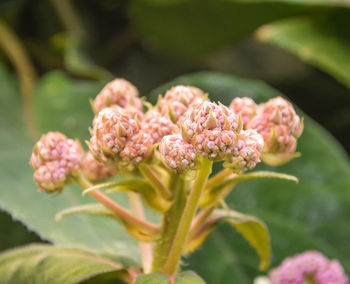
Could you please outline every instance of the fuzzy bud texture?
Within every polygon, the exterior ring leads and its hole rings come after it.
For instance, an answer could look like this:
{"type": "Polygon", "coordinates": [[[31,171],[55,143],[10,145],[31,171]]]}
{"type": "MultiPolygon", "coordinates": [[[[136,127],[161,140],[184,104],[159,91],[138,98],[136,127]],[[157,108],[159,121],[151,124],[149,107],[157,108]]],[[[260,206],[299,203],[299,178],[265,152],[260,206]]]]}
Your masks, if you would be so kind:
{"type": "Polygon", "coordinates": [[[303,126],[291,103],[280,97],[276,97],[263,104],[258,107],[257,115],[249,122],[248,127],[252,129],[255,129],[262,135],[265,142],[264,151],[265,152],[277,154],[290,154],[294,153],[296,149],[297,139],[301,134],[303,129],[303,126]]]}
{"type": "Polygon", "coordinates": [[[230,168],[237,172],[242,172],[253,169],[260,160],[261,152],[264,145],[264,141],[261,135],[254,130],[249,129],[249,130],[242,131],[239,135],[239,139],[232,156],[230,156],[228,160],[230,168]]]}
{"type": "Polygon", "coordinates": [[[169,115],[169,111],[172,114],[174,121],[178,121],[185,113],[189,107],[192,107],[203,102],[206,98],[203,91],[198,88],[190,86],[185,86],[179,85],[174,87],[167,91],[164,97],[160,103],[160,112],[164,115],[169,115]]]}
{"type": "Polygon", "coordinates": [[[146,112],[142,121],[142,128],[144,132],[148,134],[151,138],[153,144],[160,142],[160,141],[164,136],[179,132],[178,126],[171,121],[167,116],[163,115],[155,109],[151,109],[146,112]]]}
{"type": "Polygon", "coordinates": [[[269,276],[272,284],[303,284],[307,283],[324,284],[348,284],[348,279],[340,263],[336,260],[330,260],[317,251],[308,251],[289,258],[285,259],[279,267],[271,271],[269,276]]]}
{"type": "Polygon", "coordinates": [[[139,133],[133,136],[129,140],[126,144],[124,149],[123,150],[120,154],[121,159],[120,164],[122,166],[126,167],[130,165],[134,165],[138,164],[151,155],[153,146],[153,141],[149,135],[141,130],[139,133]]]}
{"type": "Polygon", "coordinates": [[[90,151],[85,156],[82,162],[82,170],[84,174],[89,180],[94,182],[97,181],[101,181],[109,178],[114,176],[117,172],[115,168],[111,168],[107,167],[102,163],[96,160],[90,151]]]}
{"type": "Polygon", "coordinates": [[[75,141],[58,132],[49,132],[41,137],[34,147],[33,152],[31,156],[30,163],[32,167],[35,171],[34,176],[34,180],[37,184],[40,190],[51,193],[52,192],[61,191],[66,183],[68,182],[69,177],[74,176],[78,173],[83,155],[83,152],[79,144],[75,141]]]}
{"type": "Polygon", "coordinates": [[[182,136],[195,147],[196,151],[203,156],[215,161],[224,159],[227,156],[233,153],[237,140],[237,136],[240,131],[236,115],[228,108],[222,104],[218,105],[214,103],[206,101],[201,104],[188,110],[186,114],[186,118],[182,124],[182,136]]]}
{"type": "Polygon", "coordinates": [[[256,103],[250,98],[248,97],[241,97],[243,98],[236,97],[231,103],[229,107],[236,115],[241,115],[241,117],[244,129],[246,129],[248,122],[256,115],[257,107],[256,103]]]}
{"type": "Polygon", "coordinates": [[[142,100],[138,96],[138,91],[136,87],[126,80],[119,78],[121,79],[116,79],[107,84],[96,97],[93,103],[93,108],[95,113],[97,113],[103,109],[111,106],[116,105],[123,108],[133,107],[141,112],[143,107],[142,100]]]}
{"type": "Polygon", "coordinates": [[[162,138],[160,143],[159,148],[160,153],[166,165],[170,168],[176,171],[177,174],[181,174],[186,170],[194,167],[196,160],[196,155],[195,150],[192,145],[183,139],[181,135],[169,135],[162,138]]]}
{"type": "Polygon", "coordinates": [[[131,115],[129,111],[116,106],[104,109],[98,113],[93,122],[93,128],[91,132],[92,137],[91,137],[89,145],[90,150],[97,160],[109,166],[116,166],[122,159],[121,154],[127,144],[134,136],[140,132],[140,126],[137,120],[137,114],[131,115]]]}

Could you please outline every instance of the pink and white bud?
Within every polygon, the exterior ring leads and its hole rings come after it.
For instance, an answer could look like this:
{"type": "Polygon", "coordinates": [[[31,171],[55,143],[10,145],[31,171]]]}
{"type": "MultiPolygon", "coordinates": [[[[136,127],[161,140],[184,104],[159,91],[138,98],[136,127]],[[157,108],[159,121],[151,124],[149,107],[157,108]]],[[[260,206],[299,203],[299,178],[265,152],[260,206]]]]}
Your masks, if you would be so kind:
{"type": "Polygon", "coordinates": [[[257,110],[257,106],[256,104],[251,98],[247,97],[236,97],[231,103],[229,107],[236,115],[241,115],[241,117],[244,129],[246,129],[248,123],[256,114],[257,110]]]}
{"type": "Polygon", "coordinates": [[[257,115],[248,123],[248,128],[255,129],[261,134],[265,142],[264,149],[264,153],[271,154],[279,156],[282,161],[284,156],[292,156],[296,149],[297,141],[303,130],[303,124],[299,117],[296,113],[291,103],[280,97],[276,97],[263,104],[258,107],[257,115]]]}
{"type": "Polygon", "coordinates": [[[209,159],[219,161],[232,154],[238,139],[237,135],[241,131],[239,123],[240,124],[232,110],[223,105],[206,101],[201,104],[188,110],[186,114],[186,119],[183,121],[181,130],[183,138],[194,146],[197,152],[209,159]]]}
{"type": "Polygon", "coordinates": [[[106,167],[104,164],[96,160],[94,156],[93,156],[91,152],[88,152],[85,156],[82,162],[82,170],[86,178],[93,182],[105,180],[114,176],[118,173],[117,172],[115,168],[106,167]]]}
{"type": "Polygon", "coordinates": [[[336,260],[329,260],[319,252],[315,251],[308,251],[289,258],[285,259],[279,267],[271,271],[269,275],[272,284],[303,284],[307,283],[324,284],[348,284],[348,279],[340,263],[336,260]]]}
{"type": "Polygon", "coordinates": [[[237,141],[237,135],[234,131],[214,129],[212,130],[205,130],[195,136],[192,140],[192,144],[198,153],[210,160],[217,161],[222,160],[227,156],[232,154],[235,148],[237,141]]]}
{"type": "Polygon", "coordinates": [[[149,135],[141,130],[141,131],[129,139],[124,148],[120,154],[121,160],[119,165],[125,167],[133,167],[143,161],[147,158],[152,154],[153,146],[153,141],[149,135]]]}
{"type": "Polygon", "coordinates": [[[140,131],[140,126],[137,113],[132,114],[129,109],[123,109],[114,105],[113,107],[103,109],[95,116],[93,123],[93,128],[91,132],[92,137],[91,137],[89,145],[90,150],[97,160],[109,166],[116,166],[121,159],[120,155],[126,146],[127,142],[140,131]]]}
{"type": "Polygon", "coordinates": [[[145,114],[142,121],[142,130],[150,136],[152,140],[152,143],[155,144],[159,142],[164,136],[179,132],[179,130],[178,126],[171,121],[169,117],[163,115],[155,109],[149,109],[145,114]]]}
{"type": "Polygon", "coordinates": [[[133,107],[142,112],[143,106],[142,100],[139,97],[138,91],[136,87],[125,79],[118,78],[108,83],[100,92],[96,97],[92,104],[93,109],[96,114],[103,109],[111,106],[116,105],[123,108],[133,107]]]}
{"type": "Polygon", "coordinates": [[[184,115],[188,108],[201,103],[206,100],[206,96],[203,91],[196,87],[179,85],[173,87],[167,91],[163,99],[159,103],[160,112],[164,115],[169,116],[176,122],[184,115]]]}
{"type": "Polygon", "coordinates": [[[227,160],[224,166],[231,168],[238,173],[253,169],[260,160],[261,153],[264,145],[264,141],[261,135],[254,130],[248,129],[250,130],[243,130],[239,135],[238,142],[233,153],[227,160]]]}
{"type": "Polygon", "coordinates": [[[159,151],[163,160],[167,166],[173,170],[178,174],[181,174],[185,171],[194,167],[196,163],[196,155],[194,147],[189,143],[182,138],[181,135],[169,135],[164,137],[163,137],[159,145],[159,151]]]}
{"type": "Polygon", "coordinates": [[[30,161],[30,164],[35,171],[34,178],[41,190],[44,190],[45,184],[49,186],[46,191],[50,192],[57,188],[63,188],[62,182],[67,180],[71,176],[77,175],[84,154],[82,149],[79,144],[75,141],[58,132],[49,132],[41,137],[39,141],[34,146],[30,161]]]}

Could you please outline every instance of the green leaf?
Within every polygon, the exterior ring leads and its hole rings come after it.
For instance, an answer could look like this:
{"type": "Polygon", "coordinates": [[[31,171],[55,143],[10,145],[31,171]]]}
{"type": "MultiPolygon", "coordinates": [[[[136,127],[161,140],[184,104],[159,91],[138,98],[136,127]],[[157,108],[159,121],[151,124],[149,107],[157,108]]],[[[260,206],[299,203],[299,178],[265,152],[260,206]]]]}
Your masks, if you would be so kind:
{"type": "MultiPolygon", "coordinates": [[[[30,138],[21,112],[18,87],[16,80],[0,65],[0,83],[1,89],[0,100],[7,104],[0,104],[0,129],[1,133],[0,146],[0,155],[1,159],[0,170],[0,208],[8,212],[15,219],[27,225],[28,229],[39,234],[42,239],[52,242],[59,246],[71,246],[92,249],[98,251],[111,253],[138,263],[140,258],[137,243],[128,235],[124,229],[113,220],[108,218],[100,218],[95,216],[77,215],[66,218],[59,223],[54,220],[56,213],[66,208],[93,202],[90,196],[82,198],[81,194],[82,190],[73,184],[67,187],[62,194],[55,196],[48,195],[38,191],[33,181],[33,171],[29,165],[29,159],[34,143],[30,138]]],[[[63,117],[57,110],[47,109],[44,105],[40,106],[42,111],[47,110],[46,114],[42,113],[42,124],[46,123],[46,127],[51,130],[50,123],[64,131],[64,123],[56,118],[56,114],[63,117]]],[[[84,130],[92,121],[84,119],[86,114],[82,111],[85,107],[78,107],[79,97],[76,102],[72,99],[72,103],[75,107],[70,109],[72,116],[79,117],[84,121],[78,120],[77,124],[84,125],[84,130]]],[[[46,81],[48,88],[58,96],[59,90],[67,90],[66,99],[72,94],[65,84],[66,79],[58,82],[54,80],[53,85],[46,81]]],[[[82,94],[89,91],[90,84],[78,80],[76,85],[68,81],[82,94]]],[[[113,196],[124,208],[129,208],[127,196],[123,194],[113,196]]],[[[69,102],[62,100],[63,106],[70,108],[69,102]]],[[[61,106],[62,113],[67,113],[67,119],[70,115],[61,104],[61,106]]],[[[42,101],[36,101],[37,104],[46,103],[42,101]]],[[[88,102],[86,102],[87,110],[89,107],[88,102]]]]}
{"type": "Polygon", "coordinates": [[[221,194],[227,187],[233,187],[239,183],[251,180],[260,179],[279,179],[288,181],[292,181],[298,183],[299,181],[297,177],[286,174],[268,171],[256,171],[252,172],[226,179],[222,182],[216,185],[206,192],[202,197],[200,203],[201,207],[207,206],[216,203],[220,200],[221,194]]]}
{"type": "Polygon", "coordinates": [[[205,283],[198,275],[191,271],[186,271],[178,274],[171,280],[169,276],[165,274],[158,272],[153,273],[149,274],[143,274],[139,276],[136,280],[135,284],[156,284],[154,283],[161,284],[205,284],[205,283]]]}
{"type": "MultiPolygon", "coordinates": [[[[350,248],[348,244],[350,211],[350,169],[348,157],[346,153],[331,135],[299,110],[296,111],[305,118],[305,125],[304,132],[299,140],[297,150],[301,152],[302,156],[279,168],[258,164],[257,170],[285,172],[298,178],[299,184],[278,180],[265,179],[248,181],[240,184],[233,190],[226,200],[230,207],[238,211],[256,216],[267,224],[271,236],[272,252],[272,262],[271,267],[278,265],[285,257],[290,256],[308,249],[320,250],[329,257],[339,259],[348,273],[350,273],[350,248]]],[[[254,278],[258,273],[256,268],[258,260],[254,252],[243,238],[231,228],[227,226],[222,226],[210,236],[201,249],[196,252],[187,260],[190,268],[196,271],[209,283],[223,284],[230,283],[252,283],[254,278]]],[[[209,93],[209,97],[214,101],[219,101],[228,105],[234,97],[249,96],[259,103],[282,94],[276,90],[261,82],[257,81],[240,79],[233,76],[209,72],[201,72],[177,78],[151,93],[154,100],[172,86],[179,84],[196,86],[209,93]]]]}
{"type": "Polygon", "coordinates": [[[58,222],[60,222],[64,216],[70,215],[73,214],[89,214],[94,215],[105,216],[114,218],[115,216],[112,211],[108,209],[102,205],[97,203],[92,203],[90,204],[86,204],[78,206],[67,208],[61,211],[56,214],[55,219],[58,222]]]}
{"type": "Polygon", "coordinates": [[[271,251],[270,246],[270,238],[268,230],[265,224],[261,221],[255,217],[243,214],[236,211],[230,210],[215,210],[213,214],[203,227],[203,229],[200,229],[198,233],[193,236],[188,245],[193,248],[189,249],[191,250],[195,249],[203,243],[211,232],[219,225],[226,222],[232,225],[236,230],[240,232],[256,251],[260,258],[260,270],[265,270],[269,267],[271,251]]]}
{"type": "Polygon", "coordinates": [[[84,250],[72,248],[57,248],[50,245],[30,245],[6,251],[0,255],[0,265],[1,283],[50,283],[55,284],[68,283],[80,283],[87,280],[92,277],[101,276],[108,273],[111,280],[122,279],[130,280],[130,276],[125,268],[119,263],[105,257],[100,256],[92,252],[84,250]]]}
{"type": "Polygon", "coordinates": [[[233,0],[228,1],[220,0],[213,1],[193,0],[165,1],[133,0],[129,8],[129,12],[133,26],[141,37],[152,45],[168,53],[187,57],[192,59],[202,57],[218,49],[226,46],[238,40],[251,33],[260,26],[267,23],[288,17],[324,11],[336,5],[349,7],[348,1],[331,1],[325,0],[317,1],[279,0],[281,1],[233,0]]]}
{"type": "Polygon", "coordinates": [[[35,123],[42,132],[55,131],[60,131],[71,137],[77,137],[83,141],[89,138],[89,132],[88,128],[92,126],[92,120],[94,116],[88,99],[93,99],[103,87],[103,84],[90,81],[78,80],[74,80],[70,78],[62,72],[58,71],[54,71],[44,76],[35,87],[33,98],[33,111],[35,123]]]}
{"type": "Polygon", "coordinates": [[[333,76],[342,83],[350,88],[350,56],[349,52],[350,44],[350,32],[349,28],[350,22],[350,11],[344,9],[321,16],[317,16],[285,20],[262,27],[257,32],[257,37],[261,40],[268,43],[273,44],[285,49],[307,62],[319,68],[333,76]]]}
{"type": "Polygon", "coordinates": [[[154,272],[156,273],[147,274],[143,274],[137,277],[135,284],[151,284],[155,283],[164,284],[171,284],[171,282],[168,275],[158,272],[154,272]]]}

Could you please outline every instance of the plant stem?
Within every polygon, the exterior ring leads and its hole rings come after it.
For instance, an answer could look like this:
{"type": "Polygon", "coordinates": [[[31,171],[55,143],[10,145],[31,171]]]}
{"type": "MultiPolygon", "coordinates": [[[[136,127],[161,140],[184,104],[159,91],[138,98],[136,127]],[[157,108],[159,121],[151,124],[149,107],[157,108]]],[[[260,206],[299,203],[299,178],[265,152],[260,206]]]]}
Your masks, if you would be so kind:
{"type": "MultiPolygon", "coordinates": [[[[151,268],[152,260],[153,259],[151,246],[149,243],[138,241],[139,245],[141,254],[143,270],[143,273],[149,273],[151,268]]],[[[144,220],[145,219],[141,200],[137,194],[132,192],[128,193],[130,204],[131,207],[136,217],[137,217],[142,220],[144,220]]]]}
{"type": "Polygon", "coordinates": [[[186,203],[186,193],[185,182],[175,174],[172,174],[171,179],[171,187],[174,194],[174,199],[171,208],[164,214],[162,224],[162,230],[161,235],[159,239],[156,243],[154,249],[154,257],[152,265],[152,272],[161,272],[168,258],[169,251],[176,233],[177,228],[183,211],[186,203]]]}
{"type": "Polygon", "coordinates": [[[163,272],[170,274],[174,274],[177,268],[187,239],[191,224],[196,212],[200,198],[212,169],[212,164],[213,162],[205,158],[202,158],[202,164],[199,170],[193,187],[188,198],[184,211],[181,217],[180,221],[173,243],[169,252],[168,259],[164,267],[163,272]]]}
{"type": "Polygon", "coordinates": [[[206,189],[210,189],[222,182],[228,177],[232,175],[233,175],[233,173],[231,169],[225,168],[209,179],[206,186],[206,189]]]}
{"type": "Polygon", "coordinates": [[[37,75],[34,67],[25,49],[21,43],[19,39],[4,22],[0,19],[0,45],[14,66],[19,77],[21,85],[22,103],[23,110],[26,122],[33,138],[35,138],[38,136],[38,132],[35,126],[33,118],[33,113],[31,103],[32,92],[35,82],[37,75]]]}
{"type": "Polygon", "coordinates": [[[148,180],[148,181],[159,195],[161,195],[164,199],[169,200],[171,200],[173,196],[172,195],[171,191],[162,183],[149,166],[144,164],[140,164],[139,167],[138,167],[141,173],[144,177],[144,178],[148,180]]]}
{"type": "MultiPolygon", "coordinates": [[[[112,211],[118,216],[124,220],[126,220],[131,224],[135,224],[135,225],[146,229],[151,232],[156,232],[160,229],[155,225],[139,219],[134,216],[131,214],[126,210],[120,206],[111,199],[102,193],[98,190],[94,190],[94,191],[89,192],[89,195],[93,197],[96,200],[112,211]]],[[[80,175],[76,178],[77,183],[83,188],[85,189],[91,187],[92,185],[84,176],[80,175]]]]}

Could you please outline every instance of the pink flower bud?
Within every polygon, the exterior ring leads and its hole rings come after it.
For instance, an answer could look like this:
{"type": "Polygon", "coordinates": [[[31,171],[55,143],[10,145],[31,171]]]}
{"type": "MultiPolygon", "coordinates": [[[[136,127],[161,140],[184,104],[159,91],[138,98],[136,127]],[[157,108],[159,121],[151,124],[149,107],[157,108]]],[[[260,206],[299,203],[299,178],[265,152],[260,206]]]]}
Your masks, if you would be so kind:
{"type": "Polygon", "coordinates": [[[120,155],[129,140],[140,131],[140,126],[138,122],[137,113],[131,116],[130,109],[124,109],[114,106],[109,108],[105,108],[98,113],[93,122],[93,128],[91,132],[92,136],[89,145],[90,150],[97,160],[111,167],[116,166],[121,159],[120,155]]]}
{"type": "Polygon", "coordinates": [[[248,122],[256,115],[257,107],[256,103],[250,98],[248,97],[241,97],[243,98],[236,97],[231,103],[229,107],[236,115],[241,115],[243,126],[246,129],[248,122]]]}
{"type": "Polygon", "coordinates": [[[265,142],[264,152],[274,154],[290,155],[296,151],[297,138],[301,135],[303,129],[303,125],[299,117],[296,113],[291,103],[280,97],[276,97],[263,104],[258,107],[257,115],[249,122],[248,127],[257,130],[262,135],[265,142]]]}
{"type": "Polygon", "coordinates": [[[68,171],[66,167],[60,166],[60,161],[52,161],[45,164],[36,169],[34,173],[34,180],[37,185],[39,190],[48,193],[61,192],[67,182],[68,176],[68,171]]]}
{"type": "Polygon", "coordinates": [[[143,106],[142,101],[138,96],[138,91],[135,86],[131,84],[131,83],[124,79],[119,78],[112,81],[106,85],[96,97],[92,104],[95,113],[97,113],[103,109],[111,106],[116,105],[123,108],[132,107],[136,108],[137,110],[142,111],[143,106]]]}
{"type": "Polygon", "coordinates": [[[225,166],[231,168],[238,173],[253,169],[260,160],[261,152],[264,145],[263,137],[254,130],[249,129],[249,130],[242,131],[239,135],[239,139],[234,151],[231,156],[227,160],[225,166]]]}
{"type": "Polygon", "coordinates": [[[269,276],[272,284],[303,284],[307,283],[324,284],[348,284],[348,279],[340,263],[336,260],[330,260],[317,251],[308,251],[289,258],[285,259],[279,267],[271,271],[269,276]]]}
{"type": "Polygon", "coordinates": [[[174,170],[178,175],[189,169],[194,167],[196,163],[196,155],[195,150],[192,145],[187,142],[179,135],[169,135],[163,137],[159,145],[159,151],[166,165],[170,168],[174,170]]]}
{"type": "Polygon", "coordinates": [[[69,176],[74,176],[78,173],[83,155],[83,151],[80,146],[76,141],[69,139],[64,135],[58,132],[49,132],[41,137],[39,141],[35,145],[30,160],[30,164],[35,171],[34,178],[38,185],[40,190],[51,192],[55,190],[61,190],[69,176]],[[45,190],[45,185],[48,186],[45,190]]]}
{"type": "Polygon", "coordinates": [[[101,181],[109,178],[114,176],[117,172],[115,168],[111,168],[107,167],[102,163],[96,160],[90,151],[85,156],[82,162],[82,170],[84,174],[89,180],[94,182],[97,181],[101,181]]]}
{"type": "Polygon", "coordinates": [[[238,139],[237,138],[238,133],[241,131],[236,115],[228,108],[221,104],[217,105],[217,104],[206,101],[201,104],[193,108],[189,109],[186,113],[186,118],[182,124],[182,136],[195,147],[196,151],[209,159],[217,161],[223,159],[227,156],[232,154],[238,139]]]}
{"type": "Polygon", "coordinates": [[[163,99],[159,102],[160,112],[164,115],[170,116],[175,122],[179,120],[184,114],[188,109],[188,108],[201,103],[206,99],[204,92],[198,88],[190,86],[185,86],[180,85],[173,87],[167,91],[163,99]]]}
{"type": "Polygon", "coordinates": [[[153,144],[160,142],[160,141],[164,136],[179,132],[178,126],[171,121],[167,116],[163,115],[155,109],[149,109],[145,114],[142,121],[142,128],[144,132],[148,134],[151,138],[153,144]]]}
{"type": "Polygon", "coordinates": [[[140,163],[152,154],[153,145],[153,141],[150,136],[142,131],[141,131],[129,139],[120,155],[121,158],[120,165],[125,167],[132,166],[132,167],[140,163]]]}

